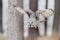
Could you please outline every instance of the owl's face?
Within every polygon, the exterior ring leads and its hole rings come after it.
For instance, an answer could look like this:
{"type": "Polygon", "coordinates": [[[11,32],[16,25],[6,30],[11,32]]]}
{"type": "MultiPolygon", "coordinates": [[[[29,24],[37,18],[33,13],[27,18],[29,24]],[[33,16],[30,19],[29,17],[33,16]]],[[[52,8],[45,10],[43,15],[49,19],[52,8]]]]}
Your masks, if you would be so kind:
{"type": "Polygon", "coordinates": [[[34,27],[34,26],[36,22],[36,18],[34,17],[36,17],[34,12],[31,10],[27,10],[26,12],[29,18],[29,22],[28,22],[30,26],[30,27],[34,27]]]}
{"type": "Polygon", "coordinates": [[[31,27],[35,27],[36,25],[36,19],[34,18],[30,18],[29,21],[29,23],[31,27]]]}

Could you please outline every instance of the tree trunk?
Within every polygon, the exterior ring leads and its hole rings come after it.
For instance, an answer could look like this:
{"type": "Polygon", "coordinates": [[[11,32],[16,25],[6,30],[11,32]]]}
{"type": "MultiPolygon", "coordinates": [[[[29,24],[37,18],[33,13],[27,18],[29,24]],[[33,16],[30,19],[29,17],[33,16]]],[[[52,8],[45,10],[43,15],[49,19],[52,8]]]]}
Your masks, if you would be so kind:
{"type": "Polygon", "coordinates": [[[3,23],[2,21],[3,25],[3,30],[4,36],[7,36],[7,20],[8,16],[7,18],[8,10],[7,12],[8,6],[8,0],[2,0],[3,6],[2,4],[3,8],[2,11],[3,15],[2,13],[3,18],[2,16],[3,21],[2,19],[3,23]]]}
{"type": "Polygon", "coordinates": [[[8,15],[7,16],[8,16],[8,22],[7,22],[8,27],[7,27],[7,40],[22,40],[22,31],[21,31],[21,27],[22,27],[22,19],[21,18],[23,17],[21,16],[22,15],[15,10],[14,6],[18,6],[19,4],[17,3],[17,0],[10,0],[8,1],[8,15]],[[18,4],[18,5],[17,4],[18,4]]]}

